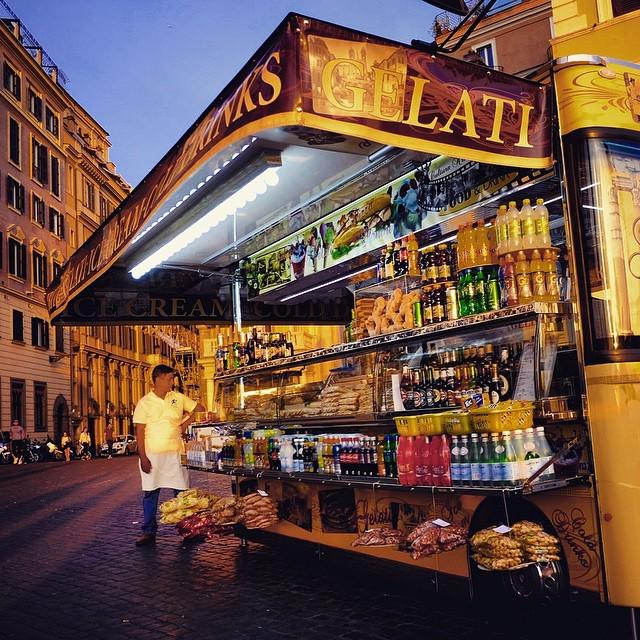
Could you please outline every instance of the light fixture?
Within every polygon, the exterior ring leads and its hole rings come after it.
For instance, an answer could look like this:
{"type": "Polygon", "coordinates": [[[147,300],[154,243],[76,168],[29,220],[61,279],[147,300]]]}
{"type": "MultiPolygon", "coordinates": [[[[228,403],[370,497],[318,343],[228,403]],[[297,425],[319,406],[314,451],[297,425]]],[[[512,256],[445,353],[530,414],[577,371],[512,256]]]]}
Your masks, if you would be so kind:
{"type": "Polygon", "coordinates": [[[228,217],[245,207],[247,203],[253,201],[258,195],[266,192],[268,188],[275,186],[279,183],[278,171],[279,167],[267,167],[249,181],[199,219],[133,267],[130,272],[134,279],[138,279],[202,236],[228,217]]]}
{"type": "Polygon", "coordinates": [[[370,265],[370,266],[329,281],[313,287],[311,287],[300,292],[284,297],[279,301],[283,303],[287,301],[306,294],[345,280],[377,268],[377,265],[370,265]]]}

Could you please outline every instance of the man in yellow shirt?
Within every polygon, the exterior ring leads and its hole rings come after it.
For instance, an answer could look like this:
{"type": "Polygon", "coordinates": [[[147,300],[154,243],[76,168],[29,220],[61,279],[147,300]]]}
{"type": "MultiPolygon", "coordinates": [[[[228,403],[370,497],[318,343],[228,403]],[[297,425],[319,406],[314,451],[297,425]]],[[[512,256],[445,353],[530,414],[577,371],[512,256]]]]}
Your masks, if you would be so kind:
{"type": "Polygon", "coordinates": [[[204,407],[185,395],[173,390],[175,370],[166,365],[157,365],[152,372],[153,389],[137,403],[133,417],[138,445],[140,470],[143,494],[143,505],[144,519],[142,528],[143,534],[136,542],[137,547],[155,543],[157,527],[156,515],[160,491],[163,487],[173,489],[175,494],[189,487],[188,472],[181,464],[180,457],[187,428],[194,419],[196,411],[203,411],[204,407]]]}

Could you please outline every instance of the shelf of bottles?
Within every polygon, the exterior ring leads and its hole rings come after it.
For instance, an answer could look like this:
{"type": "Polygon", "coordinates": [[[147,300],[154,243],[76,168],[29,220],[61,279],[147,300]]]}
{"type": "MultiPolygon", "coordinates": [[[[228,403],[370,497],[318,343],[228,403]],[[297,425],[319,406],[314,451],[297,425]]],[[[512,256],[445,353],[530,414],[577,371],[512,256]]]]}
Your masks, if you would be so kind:
{"type": "Polygon", "coordinates": [[[304,365],[362,353],[384,347],[404,344],[421,338],[445,336],[461,329],[502,324],[511,321],[518,321],[541,315],[564,315],[570,311],[570,306],[566,303],[531,302],[524,304],[466,317],[441,322],[421,327],[368,338],[355,342],[340,344],[331,347],[300,353],[293,356],[236,368],[217,375],[218,380],[231,379],[289,367],[293,365],[304,365]]]}
{"type": "Polygon", "coordinates": [[[275,360],[281,360],[294,355],[294,348],[291,333],[269,332],[263,327],[254,327],[248,332],[236,332],[230,336],[230,342],[225,345],[225,337],[222,333],[218,333],[218,343],[215,355],[216,369],[216,375],[220,377],[227,373],[249,366],[260,364],[267,364],[275,360]]]}

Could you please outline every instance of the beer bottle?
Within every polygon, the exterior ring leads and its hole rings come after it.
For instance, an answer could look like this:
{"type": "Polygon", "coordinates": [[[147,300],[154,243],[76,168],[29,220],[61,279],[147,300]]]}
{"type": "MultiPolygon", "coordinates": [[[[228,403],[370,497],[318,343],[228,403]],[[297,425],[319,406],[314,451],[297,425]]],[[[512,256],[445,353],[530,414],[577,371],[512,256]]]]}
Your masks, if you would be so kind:
{"type": "Polygon", "coordinates": [[[484,268],[481,266],[476,269],[473,285],[475,313],[482,313],[487,310],[486,303],[486,286],[484,268]]]}

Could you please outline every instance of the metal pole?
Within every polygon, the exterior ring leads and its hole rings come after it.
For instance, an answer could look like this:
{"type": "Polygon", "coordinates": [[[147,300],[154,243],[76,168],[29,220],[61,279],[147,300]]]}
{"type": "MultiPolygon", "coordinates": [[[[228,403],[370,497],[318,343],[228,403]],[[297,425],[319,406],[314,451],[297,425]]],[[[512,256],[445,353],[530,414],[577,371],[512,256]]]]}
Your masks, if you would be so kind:
{"type": "Polygon", "coordinates": [[[240,333],[242,329],[241,298],[242,272],[239,268],[234,271],[232,283],[232,307],[234,330],[240,333]]]}
{"type": "Polygon", "coordinates": [[[636,620],[635,613],[635,608],[631,607],[630,609],[631,623],[631,634],[632,640],[638,640],[638,636],[636,620]]]}

